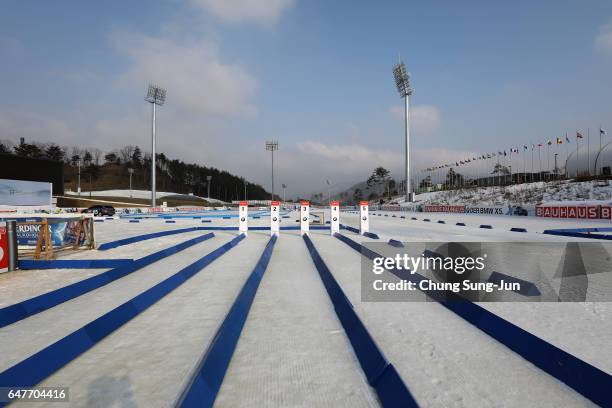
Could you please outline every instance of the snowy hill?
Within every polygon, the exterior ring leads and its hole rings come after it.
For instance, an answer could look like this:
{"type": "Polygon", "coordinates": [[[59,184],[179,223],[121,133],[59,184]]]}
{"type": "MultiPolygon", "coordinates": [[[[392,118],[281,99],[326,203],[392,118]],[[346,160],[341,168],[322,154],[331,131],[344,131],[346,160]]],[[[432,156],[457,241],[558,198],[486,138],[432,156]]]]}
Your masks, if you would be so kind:
{"type": "MultiPolygon", "coordinates": [[[[90,192],[82,191],[80,196],[89,197],[90,195],[93,197],[115,197],[136,198],[147,199],[151,198],[151,190],[119,190],[110,190],[94,191],[90,192]]],[[[156,198],[161,199],[168,196],[185,196],[187,195],[170,192],[162,192],[156,191],[156,198]]],[[[195,198],[200,198],[215,204],[224,204],[224,202],[220,200],[212,198],[208,199],[204,197],[191,196],[195,198]]],[[[77,196],[78,192],[66,191],[64,195],[71,196],[77,196]]]]}
{"type": "MultiPolygon", "coordinates": [[[[571,181],[563,181],[528,183],[502,187],[485,187],[424,193],[416,195],[415,200],[421,204],[462,205],[503,205],[508,203],[513,204],[533,205],[543,202],[568,201],[600,201],[612,199],[612,183],[605,181],[598,181],[575,182],[571,181]]],[[[402,204],[404,201],[403,197],[396,197],[390,202],[402,204]]]]}

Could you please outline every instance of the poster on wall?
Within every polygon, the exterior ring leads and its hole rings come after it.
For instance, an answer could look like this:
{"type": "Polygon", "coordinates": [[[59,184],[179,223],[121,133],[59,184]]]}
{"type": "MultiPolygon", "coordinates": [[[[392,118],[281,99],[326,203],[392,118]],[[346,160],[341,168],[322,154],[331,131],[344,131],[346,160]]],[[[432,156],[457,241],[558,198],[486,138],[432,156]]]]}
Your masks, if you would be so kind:
{"type": "Polygon", "coordinates": [[[50,207],[52,204],[52,183],[45,182],[0,179],[0,207],[50,207]]]}

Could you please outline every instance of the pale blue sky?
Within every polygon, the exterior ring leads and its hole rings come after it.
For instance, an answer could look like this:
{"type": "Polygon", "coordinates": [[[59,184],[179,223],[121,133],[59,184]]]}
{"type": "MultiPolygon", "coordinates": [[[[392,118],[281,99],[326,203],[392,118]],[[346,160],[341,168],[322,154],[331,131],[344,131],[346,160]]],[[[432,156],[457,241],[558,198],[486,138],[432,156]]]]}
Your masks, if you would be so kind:
{"type": "Polygon", "coordinates": [[[159,148],[171,156],[228,169],[269,187],[269,160],[262,143],[269,138],[280,139],[278,181],[287,183],[291,194],[324,189],[325,178],[337,182],[361,181],[376,164],[388,167],[400,178],[402,159],[402,121],[396,111],[401,104],[390,72],[400,53],[414,79],[413,161],[417,167],[548,139],[578,129],[612,127],[612,3],[608,1],[424,1],[212,0],[107,1],[103,2],[4,0],[0,18],[0,77],[4,98],[0,98],[0,138],[16,141],[18,137],[112,149],[130,142],[149,150],[149,107],[142,101],[148,80],[168,88],[168,98],[159,115],[159,148]]]}

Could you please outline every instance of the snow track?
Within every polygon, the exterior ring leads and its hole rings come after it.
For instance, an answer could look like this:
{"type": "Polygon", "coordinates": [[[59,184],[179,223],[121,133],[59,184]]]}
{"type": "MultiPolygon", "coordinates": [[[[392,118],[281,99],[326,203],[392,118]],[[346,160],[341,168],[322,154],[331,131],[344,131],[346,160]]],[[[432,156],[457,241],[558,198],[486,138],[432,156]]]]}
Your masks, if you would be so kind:
{"type": "MultiPolygon", "coordinates": [[[[273,249],[215,401],[216,406],[376,407],[381,402],[370,385],[299,231],[282,231],[273,249]]],[[[592,402],[436,302],[361,302],[361,256],[327,231],[311,230],[310,239],[374,341],[397,372],[419,405],[431,407],[555,407],[592,406],[592,402]]],[[[271,238],[268,231],[251,231],[241,243],[144,309],[36,385],[70,387],[70,406],[130,406],[167,407],[175,405],[194,377],[201,361],[271,238]]],[[[236,231],[217,230],[214,237],[157,261],[119,279],[0,329],[0,374],[61,339],[161,283],[239,235],[236,231]]],[[[612,308],[607,304],[495,304],[481,306],[608,373],[612,370],[612,347],[609,342],[612,308]]],[[[391,238],[402,241],[569,241],[565,238],[544,235],[528,224],[528,233],[509,232],[508,219],[498,222],[491,217],[465,218],[466,228],[453,225],[458,219],[427,214],[432,222],[410,220],[410,213],[400,213],[408,219],[372,216],[371,231],[381,236],[379,240],[341,231],[358,242],[386,242],[391,238]],[[478,228],[478,224],[493,224],[491,231],[478,228]]],[[[52,269],[24,271],[0,275],[0,308],[104,272],[99,269],[52,269]]],[[[218,219],[207,225],[195,219],[178,219],[176,224],[165,224],[163,220],[150,219],[129,225],[127,220],[113,219],[95,225],[98,241],[105,242],[161,231],[205,225],[227,227],[236,225],[236,219],[218,219]]],[[[81,252],[67,255],[62,259],[136,259],[210,232],[195,231],[159,237],[103,251],[81,252]]],[[[342,213],[342,223],[356,227],[358,216],[342,213]]],[[[269,226],[269,218],[249,220],[250,226],[269,226]]],[[[295,213],[280,226],[295,226],[295,213]]]]}

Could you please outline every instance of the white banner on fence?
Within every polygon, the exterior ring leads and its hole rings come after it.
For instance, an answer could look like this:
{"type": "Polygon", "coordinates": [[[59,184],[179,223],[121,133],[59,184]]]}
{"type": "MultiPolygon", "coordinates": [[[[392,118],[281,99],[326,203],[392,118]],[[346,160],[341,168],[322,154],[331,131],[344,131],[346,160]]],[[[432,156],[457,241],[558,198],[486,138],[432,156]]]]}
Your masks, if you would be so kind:
{"type": "Polygon", "coordinates": [[[52,207],[52,183],[45,182],[0,179],[0,207],[52,207]]]}

